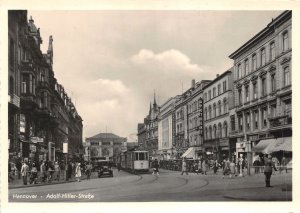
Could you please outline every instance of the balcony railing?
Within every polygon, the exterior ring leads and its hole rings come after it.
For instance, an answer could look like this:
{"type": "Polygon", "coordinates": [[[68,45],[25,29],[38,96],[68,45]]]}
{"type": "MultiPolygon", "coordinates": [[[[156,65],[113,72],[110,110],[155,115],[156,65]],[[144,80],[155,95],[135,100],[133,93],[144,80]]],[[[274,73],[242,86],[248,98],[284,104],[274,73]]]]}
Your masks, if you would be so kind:
{"type": "Polygon", "coordinates": [[[271,129],[273,127],[278,127],[292,124],[292,117],[287,115],[282,116],[273,118],[270,118],[270,125],[271,129]]]}
{"type": "Polygon", "coordinates": [[[10,94],[12,95],[8,95],[8,100],[10,104],[12,104],[17,107],[20,107],[20,97],[15,94],[10,94]]]}

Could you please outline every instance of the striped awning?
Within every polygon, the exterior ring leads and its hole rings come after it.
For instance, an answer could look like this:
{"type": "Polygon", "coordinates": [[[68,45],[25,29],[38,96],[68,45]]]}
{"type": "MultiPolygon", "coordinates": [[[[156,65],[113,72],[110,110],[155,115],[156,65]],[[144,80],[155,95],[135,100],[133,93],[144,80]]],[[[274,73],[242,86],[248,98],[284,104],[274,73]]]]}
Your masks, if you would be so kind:
{"type": "Polygon", "coordinates": [[[282,138],[272,139],[261,140],[256,146],[252,148],[252,152],[258,152],[266,154],[269,154],[274,152],[283,151],[292,151],[292,138],[290,137],[286,137],[282,138]]]}
{"type": "Polygon", "coordinates": [[[264,140],[261,140],[257,145],[252,148],[252,152],[258,152],[262,153],[267,154],[271,153],[270,150],[269,151],[271,145],[276,142],[276,139],[268,139],[264,140]]]}
{"type": "Polygon", "coordinates": [[[273,148],[272,146],[272,150],[273,152],[282,151],[287,151],[292,152],[292,137],[285,137],[283,138],[278,138],[276,144],[274,144],[273,148]]]}

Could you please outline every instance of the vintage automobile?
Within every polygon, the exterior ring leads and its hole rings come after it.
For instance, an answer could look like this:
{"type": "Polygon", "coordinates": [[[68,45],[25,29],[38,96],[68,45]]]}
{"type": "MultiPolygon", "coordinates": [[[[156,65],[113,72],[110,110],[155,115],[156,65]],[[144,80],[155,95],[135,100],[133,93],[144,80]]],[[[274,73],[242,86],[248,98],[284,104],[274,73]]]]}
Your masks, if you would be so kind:
{"type": "Polygon", "coordinates": [[[105,176],[113,177],[113,172],[111,166],[111,162],[107,160],[100,160],[100,162],[99,160],[97,164],[98,170],[98,178],[105,176]]]}

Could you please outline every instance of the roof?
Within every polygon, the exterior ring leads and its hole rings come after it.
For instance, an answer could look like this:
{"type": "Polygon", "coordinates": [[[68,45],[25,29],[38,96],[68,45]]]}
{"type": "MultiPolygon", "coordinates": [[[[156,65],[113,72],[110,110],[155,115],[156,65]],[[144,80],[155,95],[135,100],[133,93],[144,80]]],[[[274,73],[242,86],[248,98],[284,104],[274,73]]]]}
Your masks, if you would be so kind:
{"type": "Polygon", "coordinates": [[[117,139],[122,138],[112,133],[100,133],[96,135],[95,135],[89,138],[107,138],[116,139],[119,138],[117,139]]]}
{"type": "Polygon", "coordinates": [[[285,11],[282,13],[274,19],[262,30],[249,40],[243,45],[241,47],[231,54],[229,56],[230,59],[234,59],[239,56],[239,54],[246,49],[252,47],[250,46],[255,45],[255,42],[267,35],[269,33],[274,31],[275,26],[279,25],[280,23],[281,22],[285,20],[290,18],[292,15],[292,11],[285,11]]]}

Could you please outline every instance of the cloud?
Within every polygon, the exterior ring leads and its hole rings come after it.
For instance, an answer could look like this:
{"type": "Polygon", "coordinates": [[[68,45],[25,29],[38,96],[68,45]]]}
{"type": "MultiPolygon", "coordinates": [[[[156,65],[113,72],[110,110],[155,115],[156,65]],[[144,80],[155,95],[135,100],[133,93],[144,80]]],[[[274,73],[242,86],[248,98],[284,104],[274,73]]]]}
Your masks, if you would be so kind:
{"type": "Polygon", "coordinates": [[[204,70],[196,64],[192,64],[190,59],[189,57],[178,50],[174,49],[167,50],[160,53],[155,54],[152,50],[146,49],[142,49],[135,55],[133,55],[131,59],[133,63],[137,63],[136,64],[145,66],[150,65],[154,65],[158,67],[163,71],[166,73],[168,73],[176,71],[183,72],[189,75],[190,74],[195,74],[204,72],[204,70]]]}

